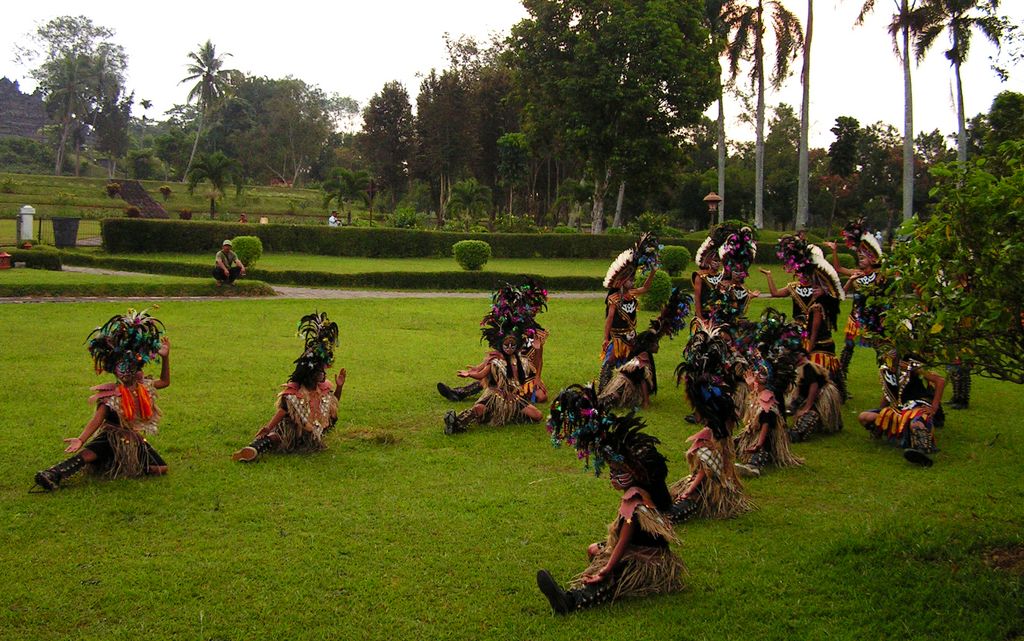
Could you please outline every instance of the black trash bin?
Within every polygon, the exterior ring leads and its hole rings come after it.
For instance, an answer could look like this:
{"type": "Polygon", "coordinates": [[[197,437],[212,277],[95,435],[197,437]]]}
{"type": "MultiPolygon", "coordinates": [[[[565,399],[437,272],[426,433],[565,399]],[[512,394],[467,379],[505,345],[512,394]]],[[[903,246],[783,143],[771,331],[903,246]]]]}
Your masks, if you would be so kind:
{"type": "Polygon", "coordinates": [[[77,236],[80,218],[54,217],[52,220],[54,235],[54,244],[57,248],[76,247],[77,243],[77,236]]]}

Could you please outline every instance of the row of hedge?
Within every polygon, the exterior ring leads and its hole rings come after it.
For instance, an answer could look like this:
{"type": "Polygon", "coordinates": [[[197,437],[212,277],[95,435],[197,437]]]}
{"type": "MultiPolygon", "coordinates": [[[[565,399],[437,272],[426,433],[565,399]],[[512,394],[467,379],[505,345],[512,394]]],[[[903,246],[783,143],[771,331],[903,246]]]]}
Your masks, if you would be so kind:
{"type": "MultiPolygon", "coordinates": [[[[613,258],[635,240],[625,235],[463,233],[389,228],[326,227],[274,224],[261,225],[204,221],[184,221],[114,218],[102,221],[103,248],[112,253],[191,253],[217,250],[224,239],[242,235],[253,235],[259,237],[266,252],[295,252],[322,255],[357,257],[444,257],[452,256],[452,246],[460,240],[484,240],[490,245],[494,258],[613,258]]],[[[758,262],[762,264],[779,264],[774,243],[760,242],[758,246],[758,262]]],[[[702,241],[662,237],[662,244],[685,246],[694,256],[702,241]]]]}
{"type": "Polygon", "coordinates": [[[43,269],[57,271],[62,270],[62,256],[60,252],[50,249],[36,247],[30,250],[16,249],[6,250],[11,256],[12,263],[25,263],[25,267],[36,269],[43,269]]]}
{"type": "MultiPolygon", "coordinates": [[[[487,271],[409,272],[393,272],[339,273],[312,271],[270,270],[255,268],[248,271],[248,277],[279,285],[402,290],[467,290],[490,291],[503,281],[517,282],[522,274],[487,271]]],[[[157,274],[205,278],[210,277],[211,268],[203,265],[133,258],[122,258],[69,252],[64,254],[65,264],[157,274]]],[[[535,275],[550,291],[602,291],[602,278],[597,276],[551,276],[535,275]]],[[[689,277],[673,278],[673,284],[689,292],[691,288],[689,277]]]]}
{"type": "Polygon", "coordinates": [[[0,283],[0,297],[41,297],[46,296],[61,297],[118,298],[194,297],[234,296],[241,297],[274,296],[275,292],[268,284],[257,281],[239,282],[236,287],[218,287],[212,282],[178,283],[133,283],[121,282],[117,279],[113,279],[109,282],[84,284],[40,283],[30,283],[14,284],[0,283]]]}

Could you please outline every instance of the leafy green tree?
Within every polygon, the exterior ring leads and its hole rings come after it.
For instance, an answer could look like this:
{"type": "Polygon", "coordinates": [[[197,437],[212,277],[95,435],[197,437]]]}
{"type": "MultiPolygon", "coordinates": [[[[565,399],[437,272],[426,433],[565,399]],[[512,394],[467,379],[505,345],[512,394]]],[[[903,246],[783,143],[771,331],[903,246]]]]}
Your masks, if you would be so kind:
{"type": "Polygon", "coordinates": [[[212,110],[228,89],[234,70],[223,69],[225,58],[231,53],[218,55],[212,41],[208,40],[187,56],[191,61],[187,68],[188,75],[178,84],[195,81],[187,96],[187,102],[197,101],[199,108],[199,118],[192,150],[183,175],[183,181],[189,175],[203,129],[204,121],[208,119],[212,110]]]}
{"type": "Polygon", "coordinates": [[[958,130],[957,160],[963,162],[967,160],[967,135],[962,86],[961,69],[969,54],[972,32],[978,29],[989,41],[998,46],[1008,23],[1007,19],[996,15],[1000,0],[922,0],[920,7],[915,11],[916,51],[917,59],[921,60],[943,32],[948,32],[950,47],[943,53],[953,68],[956,87],[958,130]]]}
{"type": "Polygon", "coordinates": [[[456,183],[452,185],[447,205],[448,209],[454,214],[458,215],[465,230],[469,231],[479,217],[485,213],[491,206],[491,191],[487,186],[480,184],[474,177],[456,183]]]}
{"type": "Polygon", "coordinates": [[[382,189],[394,203],[398,201],[406,191],[409,179],[408,168],[414,145],[414,119],[408,92],[399,81],[392,81],[385,84],[381,91],[372,97],[363,111],[363,127],[358,137],[358,147],[380,180],[382,189]]]}
{"type": "Polygon", "coordinates": [[[754,223],[757,228],[764,227],[764,181],[765,71],[765,44],[766,22],[771,22],[775,38],[774,64],[770,81],[773,88],[777,90],[789,74],[789,66],[804,42],[800,21],[786,7],[776,0],[752,0],[748,2],[738,1],[730,5],[725,19],[728,23],[736,24],[732,38],[726,47],[731,77],[735,79],[738,74],[741,61],[748,60],[752,63],[750,78],[756,94],[755,192],[754,223]]]}
{"type": "Polygon", "coordinates": [[[120,96],[116,94],[104,97],[100,104],[94,119],[94,125],[97,136],[96,151],[108,154],[108,177],[113,178],[116,172],[117,160],[126,156],[130,146],[129,126],[131,121],[131,112],[134,99],[134,93],[127,96],[120,96]]]}
{"type": "Polygon", "coordinates": [[[529,169],[529,151],[528,144],[525,134],[516,132],[518,133],[506,133],[497,140],[498,152],[498,173],[501,183],[507,187],[509,192],[508,203],[508,212],[511,217],[513,213],[513,196],[515,188],[521,185],[527,176],[529,169]]]}
{"type": "MultiPolygon", "coordinates": [[[[553,125],[569,147],[582,158],[595,187],[592,196],[592,232],[600,232],[604,225],[604,201],[613,177],[623,181],[626,162],[639,148],[646,152],[676,145],[684,128],[697,122],[719,90],[714,48],[703,20],[703,3],[699,0],[611,0],[599,3],[582,0],[524,0],[529,17],[514,26],[509,44],[520,94],[525,97],[525,119],[539,121],[542,127],[553,125]]],[[[650,164],[661,162],[662,154],[646,153],[650,164]]]]}
{"type": "Polygon", "coordinates": [[[348,214],[351,219],[351,203],[356,200],[369,204],[369,196],[367,191],[370,185],[371,177],[367,171],[363,170],[355,171],[340,167],[333,169],[329,178],[323,183],[322,188],[324,192],[323,206],[327,209],[332,201],[336,201],[341,209],[348,205],[348,214]]]}
{"type": "Polygon", "coordinates": [[[1003,164],[1009,171],[1002,178],[989,173],[984,158],[960,166],[944,165],[932,169],[939,182],[934,191],[937,201],[927,222],[912,218],[900,231],[907,240],[897,244],[887,258],[887,266],[898,273],[885,322],[886,333],[904,353],[922,354],[932,365],[952,364],[961,359],[971,366],[974,374],[1024,384],[1024,290],[1013,276],[1024,270],[1024,211],[1020,206],[1020,194],[1024,193],[1024,141],[1009,141],[1000,148],[1003,164]]]}
{"type": "Polygon", "coordinates": [[[237,161],[228,157],[223,152],[217,151],[207,155],[202,155],[195,161],[188,174],[188,189],[190,194],[194,193],[195,188],[201,183],[208,182],[211,188],[210,197],[210,214],[213,219],[216,214],[216,200],[224,195],[228,186],[234,184],[234,178],[239,169],[237,161]]]}
{"type": "Polygon", "coordinates": [[[53,19],[38,28],[32,36],[30,45],[16,48],[16,61],[25,64],[39,63],[29,74],[37,81],[48,113],[58,126],[54,173],[60,175],[64,165],[67,146],[77,138],[80,143],[92,125],[99,105],[106,101],[116,101],[123,92],[127,57],[122,46],[111,42],[115,31],[95,24],[86,16],[63,16],[53,19]]]}
{"type": "Polygon", "coordinates": [[[465,116],[469,109],[469,93],[465,84],[458,74],[450,70],[438,75],[433,69],[422,82],[417,98],[415,167],[417,176],[437,185],[438,227],[443,223],[453,180],[467,172],[466,160],[477,152],[469,120],[465,116]]]}

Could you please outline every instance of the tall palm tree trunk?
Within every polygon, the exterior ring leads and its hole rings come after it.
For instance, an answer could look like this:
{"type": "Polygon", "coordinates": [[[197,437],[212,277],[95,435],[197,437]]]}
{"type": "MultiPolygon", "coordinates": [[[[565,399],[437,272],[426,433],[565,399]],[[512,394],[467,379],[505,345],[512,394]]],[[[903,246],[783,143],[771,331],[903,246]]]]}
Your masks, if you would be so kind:
{"type": "Polygon", "coordinates": [[[718,138],[717,142],[718,150],[718,194],[721,199],[718,208],[718,223],[724,222],[725,216],[725,184],[726,156],[727,152],[726,147],[725,128],[724,105],[724,96],[720,94],[718,104],[718,118],[717,122],[718,130],[718,138]]]}
{"type": "Polygon", "coordinates": [[[596,171],[593,195],[592,212],[592,234],[598,234],[602,233],[604,226],[604,200],[611,177],[612,172],[611,168],[607,168],[603,173],[596,171]]]}
{"type": "Polygon", "coordinates": [[[763,54],[763,49],[756,58],[758,69],[756,116],[755,179],[755,211],[754,224],[759,229],[764,229],[764,158],[765,148],[764,135],[765,113],[765,98],[763,54]]]}
{"type": "MultiPolygon", "coordinates": [[[[905,103],[904,116],[903,167],[902,187],[903,203],[903,219],[908,220],[913,217],[914,177],[913,107],[912,94],[910,35],[909,26],[902,26],[903,63],[905,103]]],[[[909,11],[907,0],[902,0],[902,7],[903,15],[907,15],[909,11]]]]}
{"type": "Polygon", "coordinates": [[[199,123],[194,142],[188,162],[182,177],[181,182],[184,183],[193,163],[199,141],[204,123],[205,108],[200,111],[199,123]]]}
{"type": "Polygon", "coordinates": [[[967,141],[963,93],[960,66],[959,62],[954,62],[954,69],[956,85],[958,118],[958,135],[957,158],[959,162],[966,162],[967,158],[967,141]]]}
{"type": "Polygon", "coordinates": [[[808,0],[807,18],[805,28],[805,33],[803,57],[803,65],[801,79],[803,92],[801,108],[801,123],[798,168],[798,188],[796,225],[797,229],[806,228],[809,224],[809,115],[811,46],[813,27],[813,0],[808,0]]]}
{"type": "Polygon", "coordinates": [[[622,180],[620,183],[617,196],[615,213],[613,223],[614,227],[623,227],[623,205],[626,186],[626,181],[622,180]]]}

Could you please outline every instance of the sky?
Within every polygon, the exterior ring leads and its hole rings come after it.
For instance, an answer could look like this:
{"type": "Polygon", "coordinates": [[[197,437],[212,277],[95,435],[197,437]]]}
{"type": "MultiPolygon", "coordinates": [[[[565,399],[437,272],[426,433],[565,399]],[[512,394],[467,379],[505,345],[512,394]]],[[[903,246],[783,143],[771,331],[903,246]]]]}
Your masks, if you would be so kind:
{"type": "MultiPolygon", "coordinates": [[[[527,14],[518,0],[367,0],[326,3],[297,0],[281,4],[247,3],[243,12],[236,3],[182,0],[158,12],[119,0],[86,4],[64,0],[45,0],[35,3],[7,5],[0,25],[0,42],[10,43],[0,54],[0,75],[20,81],[23,91],[35,88],[26,68],[15,63],[13,43],[23,42],[36,27],[57,16],[86,14],[95,23],[115,30],[114,41],[124,47],[129,57],[127,88],[155,105],[146,114],[155,119],[174,104],[184,102],[190,85],[178,83],[186,74],[187,54],[209,38],[219,51],[232,54],[225,65],[249,74],[277,78],[292,75],[332,93],[350,96],[363,105],[390,80],[404,83],[414,101],[422,75],[448,65],[443,34],[470,35],[485,41],[494,33],[505,34],[527,14]]],[[[881,120],[903,130],[903,69],[894,54],[886,26],[893,9],[893,1],[877,0],[875,12],[863,27],[853,25],[862,0],[817,0],[815,7],[811,79],[811,146],[827,147],[835,137],[829,131],[838,115],[854,116],[865,126],[881,120]]],[[[956,132],[956,111],[952,70],[943,56],[944,38],[913,72],[915,131],[956,132]]],[[[1024,63],[1012,68],[1009,82],[1001,83],[991,70],[989,58],[996,50],[977,35],[962,73],[967,117],[989,110],[993,97],[1002,90],[1024,91],[1024,63]]],[[[767,94],[768,108],[784,101],[800,112],[799,60],[794,73],[780,91],[767,94]]],[[[726,103],[727,135],[731,140],[752,140],[753,129],[738,120],[743,107],[732,99],[726,103]]],[[[1024,24],[1024,0],[1003,0],[1002,11],[1018,24],[1024,24]]],[[[786,4],[803,22],[807,4],[801,0],[787,0],[786,4]]],[[[707,114],[713,118],[718,114],[713,104],[707,114]]]]}

